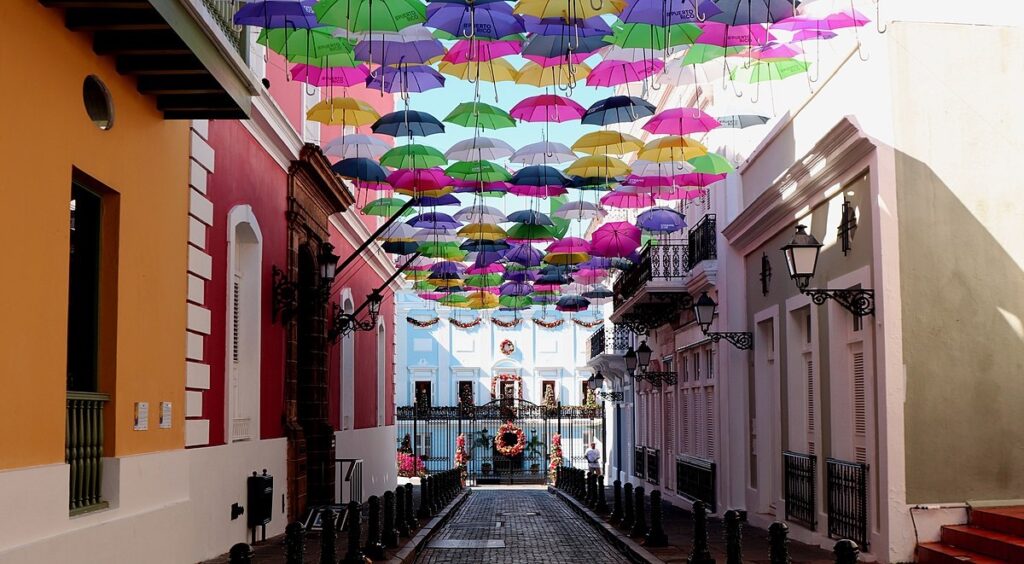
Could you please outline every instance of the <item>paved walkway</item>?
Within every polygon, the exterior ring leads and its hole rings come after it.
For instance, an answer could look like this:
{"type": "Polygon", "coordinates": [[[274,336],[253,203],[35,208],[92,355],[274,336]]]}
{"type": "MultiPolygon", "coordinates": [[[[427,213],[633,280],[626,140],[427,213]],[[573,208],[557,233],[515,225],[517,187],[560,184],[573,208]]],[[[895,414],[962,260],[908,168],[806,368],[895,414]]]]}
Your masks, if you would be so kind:
{"type": "Polygon", "coordinates": [[[483,486],[473,488],[473,493],[442,530],[436,534],[417,561],[423,564],[543,564],[554,562],[587,564],[620,563],[626,561],[623,555],[606,542],[595,530],[543,487],[516,486],[512,487],[490,487],[483,486]]]}

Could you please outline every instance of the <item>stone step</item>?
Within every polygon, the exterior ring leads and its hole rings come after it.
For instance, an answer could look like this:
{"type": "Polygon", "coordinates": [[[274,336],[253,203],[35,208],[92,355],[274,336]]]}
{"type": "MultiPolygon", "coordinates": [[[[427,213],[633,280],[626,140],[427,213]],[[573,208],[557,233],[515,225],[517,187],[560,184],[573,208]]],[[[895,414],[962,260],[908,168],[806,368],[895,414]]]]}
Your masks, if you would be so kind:
{"type": "Polygon", "coordinates": [[[991,530],[1013,535],[1024,537],[1024,507],[1017,506],[1013,507],[1000,507],[980,509],[971,509],[971,524],[991,530]]]}
{"type": "Polygon", "coordinates": [[[956,526],[943,526],[941,530],[941,539],[944,544],[962,548],[994,558],[1015,562],[1024,562],[1024,538],[971,525],[958,525],[956,526]]]}
{"type": "Polygon", "coordinates": [[[919,564],[963,564],[967,563],[982,564],[1005,564],[1006,561],[993,558],[961,548],[947,545],[939,542],[919,543],[917,551],[917,560],[919,564]]]}

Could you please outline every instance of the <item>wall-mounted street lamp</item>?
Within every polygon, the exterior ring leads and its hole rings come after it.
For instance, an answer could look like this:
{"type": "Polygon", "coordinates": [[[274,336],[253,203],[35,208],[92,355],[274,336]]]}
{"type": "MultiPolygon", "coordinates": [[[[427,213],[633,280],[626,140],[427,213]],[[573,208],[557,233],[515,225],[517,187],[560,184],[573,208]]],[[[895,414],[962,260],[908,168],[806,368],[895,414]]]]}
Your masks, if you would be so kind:
{"type": "Polygon", "coordinates": [[[705,336],[709,337],[712,342],[718,342],[723,338],[740,350],[748,350],[753,347],[752,332],[713,332],[709,331],[712,322],[715,316],[717,304],[706,292],[702,292],[693,307],[697,323],[705,336]]]}
{"type": "Polygon", "coordinates": [[[631,376],[635,376],[635,372],[637,368],[638,361],[636,352],[632,346],[626,352],[622,357],[628,374],[631,376]]]}
{"type": "Polygon", "coordinates": [[[797,225],[795,234],[792,240],[782,248],[790,275],[801,292],[810,297],[815,304],[821,305],[828,299],[833,299],[855,316],[874,315],[874,293],[872,289],[808,289],[809,283],[815,272],[822,244],[812,235],[807,233],[805,225],[797,225]]]}
{"type": "MultiPolygon", "coordinates": [[[[298,284],[289,277],[286,272],[275,266],[272,269],[272,321],[277,322],[288,323],[294,315],[299,305],[299,291],[298,284]]],[[[334,247],[329,243],[321,243],[317,260],[319,267],[319,275],[320,283],[313,294],[319,306],[325,305],[329,297],[331,285],[336,275],[337,267],[340,257],[333,253],[334,247]]]]}
{"type": "Polygon", "coordinates": [[[588,387],[590,390],[595,392],[595,395],[603,400],[610,401],[622,401],[624,397],[623,392],[608,391],[608,392],[602,390],[605,378],[599,370],[595,375],[591,376],[587,381],[588,387]]]}
{"type": "Polygon", "coordinates": [[[646,373],[650,364],[652,353],[653,352],[644,340],[637,348],[635,352],[637,359],[637,363],[640,373],[646,373]]]}
{"type": "Polygon", "coordinates": [[[355,331],[371,331],[376,329],[381,305],[383,298],[379,290],[375,289],[367,296],[367,301],[351,314],[345,313],[335,303],[332,318],[332,325],[328,332],[328,338],[332,342],[355,331]],[[360,321],[357,316],[365,307],[369,307],[369,319],[360,321]]]}

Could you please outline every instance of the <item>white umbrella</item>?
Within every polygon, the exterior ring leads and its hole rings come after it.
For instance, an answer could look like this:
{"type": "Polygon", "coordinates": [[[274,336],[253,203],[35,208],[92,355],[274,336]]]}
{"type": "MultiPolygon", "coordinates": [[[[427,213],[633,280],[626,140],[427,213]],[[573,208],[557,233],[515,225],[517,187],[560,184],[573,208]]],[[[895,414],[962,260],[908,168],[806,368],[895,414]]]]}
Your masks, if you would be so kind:
{"type": "Polygon", "coordinates": [[[387,228],[381,237],[385,240],[396,239],[410,239],[414,237],[416,233],[416,229],[404,223],[396,222],[387,228]]]}
{"type": "Polygon", "coordinates": [[[510,221],[499,209],[481,204],[474,204],[461,209],[453,215],[453,218],[464,223],[504,223],[510,221]]]}
{"type": "Polygon", "coordinates": [[[575,219],[584,220],[597,219],[606,215],[606,212],[595,204],[584,201],[572,201],[563,205],[551,215],[564,219],[575,219]]]}
{"type": "Polygon", "coordinates": [[[445,154],[446,158],[457,161],[497,160],[512,155],[514,150],[509,144],[501,140],[487,137],[476,137],[455,143],[445,154]]]}
{"type": "Polygon", "coordinates": [[[632,174],[638,176],[671,176],[693,171],[693,167],[684,161],[672,162],[656,162],[644,160],[638,160],[631,163],[632,174]]]}
{"type": "Polygon", "coordinates": [[[665,56],[664,50],[657,50],[637,48],[624,48],[616,45],[612,45],[603,49],[603,60],[616,60],[634,62],[645,60],[650,60],[654,58],[663,59],[665,56]]]}
{"type": "Polygon", "coordinates": [[[419,242],[433,242],[442,243],[457,242],[462,239],[455,235],[451,230],[445,229],[436,229],[424,228],[416,231],[412,238],[419,242]]]}
{"type": "Polygon", "coordinates": [[[526,145],[513,153],[508,159],[512,162],[529,165],[559,164],[576,160],[577,156],[569,147],[563,144],[555,142],[543,141],[526,145]]]}
{"type": "Polygon", "coordinates": [[[723,74],[721,65],[684,65],[679,61],[673,61],[666,65],[664,72],[658,75],[658,84],[687,86],[697,84],[706,84],[722,79],[723,74]]]}
{"type": "Polygon", "coordinates": [[[332,139],[323,146],[326,155],[344,158],[361,158],[379,159],[391,146],[386,142],[372,135],[354,133],[332,139]]]}

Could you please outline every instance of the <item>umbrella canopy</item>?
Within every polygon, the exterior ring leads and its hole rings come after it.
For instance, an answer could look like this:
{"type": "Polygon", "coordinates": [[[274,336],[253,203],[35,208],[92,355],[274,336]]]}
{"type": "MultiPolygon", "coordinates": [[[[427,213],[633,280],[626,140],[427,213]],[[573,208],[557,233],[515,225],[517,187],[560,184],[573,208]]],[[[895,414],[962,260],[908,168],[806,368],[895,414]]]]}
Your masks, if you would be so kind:
{"type": "Polygon", "coordinates": [[[574,272],[572,276],[574,281],[585,284],[595,284],[607,278],[608,274],[607,270],[595,268],[582,268],[574,272]]]}
{"type": "Polygon", "coordinates": [[[511,178],[511,174],[501,166],[489,161],[459,161],[445,169],[445,174],[452,178],[464,180],[468,180],[480,182],[487,182],[506,181],[511,178]]]}
{"type": "Polygon", "coordinates": [[[570,148],[561,143],[545,141],[526,145],[513,153],[508,159],[512,162],[527,165],[534,165],[557,164],[568,162],[575,160],[577,156],[570,148]]]}
{"type": "Polygon", "coordinates": [[[528,55],[532,60],[524,65],[519,71],[516,83],[522,85],[530,85],[540,87],[549,87],[554,86],[563,87],[570,84],[574,84],[579,80],[585,79],[591,73],[591,68],[582,62],[576,63],[574,69],[565,63],[565,57],[555,57],[551,58],[534,55],[528,55]],[[555,64],[549,65],[542,64],[554,59],[555,64]]]}
{"type": "Polygon", "coordinates": [[[563,122],[580,118],[586,110],[581,105],[571,99],[556,95],[546,94],[526,98],[515,105],[510,112],[511,117],[530,122],[563,122]]]}
{"type": "Polygon", "coordinates": [[[677,23],[668,26],[654,25],[643,23],[626,23],[615,26],[613,34],[610,38],[610,42],[620,47],[631,48],[660,50],[682,45],[690,45],[701,36],[702,32],[700,27],[692,23],[677,23]]]}
{"type": "Polygon", "coordinates": [[[590,305],[590,301],[587,299],[579,295],[565,295],[558,299],[556,306],[556,310],[564,312],[574,312],[585,311],[590,305]]]}
{"type": "Polygon", "coordinates": [[[439,71],[444,74],[473,82],[478,80],[492,83],[505,82],[515,82],[519,72],[507,61],[503,59],[493,59],[485,62],[474,61],[459,63],[441,62],[438,66],[439,71]]]}
{"type": "Polygon", "coordinates": [[[583,37],[604,36],[611,33],[611,28],[599,17],[583,19],[573,19],[569,21],[564,17],[552,18],[542,18],[526,15],[523,19],[526,31],[531,34],[546,36],[576,36],[583,37]]]}
{"type": "Polygon", "coordinates": [[[364,83],[371,72],[366,65],[330,67],[323,68],[304,64],[298,64],[289,69],[292,79],[298,81],[320,87],[334,86],[341,87],[348,87],[364,83]]]}
{"type": "Polygon", "coordinates": [[[392,67],[386,66],[377,69],[367,77],[365,84],[368,89],[392,93],[398,92],[407,93],[419,93],[443,87],[446,79],[429,65],[402,65],[392,67]]]}
{"type": "Polygon", "coordinates": [[[391,146],[387,143],[373,135],[359,134],[348,134],[348,135],[336,137],[327,142],[323,147],[325,154],[329,156],[339,157],[343,159],[360,157],[374,159],[379,159],[391,146]]]}
{"type": "Polygon", "coordinates": [[[447,160],[443,154],[432,146],[411,143],[406,145],[393,147],[387,151],[381,156],[380,163],[385,166],[400,169],[423,169],[442,166],[447,164],[447,160]]]}
{"type": "Polygon", "coordinates": [[[519,40],[504,40],[486,41],[474,39],[461,39],[454,44],[443,57],[441,61],[452,63],[464,63],[472,61],[482,62],[507,56],[519,54],[522,46],[519,40]]]}
{"type": "Polygon", "coordinates": [[[706,154],[694,157],[686,160],[694,167],[695,172],[709,174],[723,174],[731,172],[735,169],[729,161],[720,155],[713,153],[706,153],[706,154]]]}
{"type": "Polygon", "coordinates": [[[499,209],[481,204],[473,204],[459,210],[453,217],[458,220],[469,223],[478,222],[502,223],[510,221],[499,209]]]}
{"type": "Polygon", "coordinates": [[[655,134],[686,135],[692,133],[708,132],[720,126],[719,121],[698,108],[673,108],[661,112],[652,117],[643,127],[644,130],[655,134]]]}
{"type": "Polygon", "coordinates": [[[719,122],[721,128],[737,128],[741,129],[753,126],[766,124],[771,119],[765,116],[750,114],[735,114],[731,115],[719,116],[716,118],[719,122]]]}
{"type": "Polygon", "coordinates": [[[451,3],[432,3],[426,10],[426,26],[446,32],[456,37],[473,38],[498,39],[525,32],[525,28],[521,18],[513,14],[510,6],[503,2],[490,2],[482,5],[451,3]]]}
{"type": "Polygon", "coordinates": [[[508,214],[508,220],[512,222],[533,225],[538,225],[551,226],[555,224],[552,221],[546,214],[533,210],[526,209],[528,210],[520,210],[508,214]]]}
{"type": "Polygon", "coordinates": [[[638,159],[657,162],[666,162],[683,161],[694,157],[703,155],[707,153],[706,147],[700,143],[690,138],[679,136],[666,136],[649,141],[638,154],[638,159]]]}
{"type": "Polygon", "coordinates": [[[442,121],[472,128],[491,129],[500,129],[517,126],[515,120],[505,111],[497,107],[478,102],[464,102],[456,106],[442,121]]]}
{"type": "Polygon", "coordinates": [[[676,210],[666,207],[655,207],[641,213],[637,218],[636,225],[643,231],[654,233],[671,233],[678,232],[687,226],[683,215],[676,210]]]}
{"type": "Polygon", "coordinates": [[[558,210],[553,213],[554,216],[564,219],[588,220],[601,218],[606,214],[595,204],[580,200],[582,201],[569,202],[561,206],[558,210]]]}
{"type": "Polygon", "coordinates": [[[327,125],[358,126],[369,125],[380,118],[379,114],[366,102],[352,98],[341,97],[339,98],[332,98],[319,102],[309,109],[306,115],[307,119],[327,125]]]}
{"type": "Polygon", "coordinates": [[[643,23],[658,26],[669,26],[674,24],[687,22],[702,21],[708,17],[721,13],[721,11],[712,0],[628,0],[627,5],[619,17],[623,22],[632,23],[643,23]]]}
{"type": "Polygon", "coordinates": [[[585,19],[607,14],[619,14],[624,8],[626,3],[622,0],[609,0],[600,2],[596,4],[592,3],[588,0],[517,0],[514,12],[518,14],[529,15],[540,18],[553,18],[568,17],[574,19],[585,19]]]}
{"type": "Polygon", "coordinates": [[[566,173],[585,177],[610,177],[628,174],[630,170],[629,166],[624,162],[607,154],[591,155],[583,157],[572,163],[565,171],[566,173]]]}
{"type": "Polygon", "coordinates": [[[584,239],[576,237],[566,237],[548,245],[546,251],[549,253],[590,253],[590,243],[584,239]]]}
{"type": "Polygon", "coordinates": [[[564,187],[569,183],[569,179],[556,169],[552,167],[543,165],[531,165],[523,168],[516,172],[512,177],[510,182],[515,185],[538,186],[557,186],[564,187]]]}
{"type": "Polygon", "coordinates": [[[529,284],[521,282],[506,282],[500,286],[500,292],[501,296],[525,296],[530,295],[533,291],[533,287],[529,284]]]}
{"type": "Polygon", "coordinates": [[[422,192],[430,190],[437,190],[441,188],[449,186],[451,182],[451,178],[446,176],[440,169],[433,168],[427,169],[400,169],[393,172],[387,178],[389,184],[398,189],[406,190],[416,192],[422,192]]]}
{"type": "Polygon", "coordinates": [[[654,114],[656,110],[654,105],[641,98],[633,96],[614,96],[599,101],[590,106],[583,115],[581,120],[582,124],[603,126],[611,124],[631,122],[654,114]]]}
{"type": "MultiPolygon", "coordinates": [[[[405,205],[406,201],[398,198],[382,198],[372,201],[365,205],[362,209],[363,214],[384,217],[390,217],[399,211],[405,205]]],[[[408,216],[415,212],[410,208],[406,208],[401,215],[408,216]]]]}
{"type": "Polygon", "coordinates": [[[809,62],[792,59],[782,59],[780,60],[759,60],[752,63],[749,69],[738,68],[731,70],[730,77],[735,81],[742,73],[746,78],[746,82],[753,83],[780,80],[808,71],[809,62]]]}
{"type": "Polygon", "coordinates": [[[640,150],[643,146],[643,142],[639,138],[612,130],[604,130],[588,133],[579,138],[572,146],[572,150],[593,155],[611,155],[620,156],[640,150]]]}
{"type": "Polygon", "coordinates": [[[486,137],[474,137],[456,143],[444,154],[448,159],[461,161],[484,160],[495,160],[512,156],[514,152],[513,148],[503,140],[486,137]]]}
{"type": "Polygon", "coordinates": [[[518,224],[508,230],[508,241],[514,243],[519,243],[539,241],[551,241],[556,238],[547,226],[540,225],[518,224]]]}
{"type": "Polygon", "coordinates": [[[427,136],[444,132],[444,126],[434,117],[428,113],[410,110],[401,110],[384,115],[371,125],[372,132],[394,137],[413,136],[427,136]]]}
{"type": "Polygon", "coordinates": [[[514,245],[512,249],[503,256],[507,261],[527,267],[540,266],[544,253],[527,243],[514,245]]]}
{"type": "Polygon", "coordinates": [[[447,214],[439,212],[426,212],[416,215],[405,222],[415,228],[438,230],[442,230],[455,229],[462,224],[447,214]]]}
{"type": "Polygon", "coordinates": [[[342,177],[359,180],[364,182],[379,183],[387,182],[388,175],[385,169],[375,161],[367,158],[356,157],[341,160],[334,164],[331,168],[334,173],[342,177]]]}
{"type": "Polygon", "coordinates": [[[471,239],[497,241],[505,239],[508,234],[500,227],[492,224],[480,223],[473,223],[464,226],[459,229],[456,234],[461,237],[471,239]]]}
{"type": "Polygon", "coordinates": [[[629,193],[616,190],[608,193],[601,197],[600,202],[605,207],[625,209],[633,209],[646,208],[654,205],[654,201],[653,197],[647,194],[637,193],[629,193]]]}
{"type": "Polygon", "coordinates": [[[238,26],[253,26],[267,28],[314,28],[322,25],[317,21],[310,2],[306,0],[265,0],[248,3],[242,6],[235,13],[233,17],[233,23],[238,26]]]}
{"type": "Polygon", "coordinates": [[[345,53],[351,54],[353,50],[353,44],[346,39],[334,37],[330,27],[302,28],[285,27],[273,29],[262,29],[257,39],[257,43],[264,46],[273,51],[286,57],[302,57],[308,59],[315,59],[331,55],[345,53]]]}
{"type": "Polygon", "coordinates": [[[354,52],[356,58],[360,61],[382,65],[419,64],[428,63],[445,54],[445,49],[442,43],[428,34],[423,36],[424,27],[417,26],[406,28],[396,33],[377,33],[357,43],[354,52]]]}
{"type": "Polygon", "coordinates": [[[450,194],[441,194],[443,195],[433,196],[420,195],[412,198],[412,205],[422,207],[440,207],[445,206],[460,205],[461,203],[458,198],[450,194]]]}
{"type": "Polygon", "coordinates": [[[720,11],[720,13],[709,16],[710,21],[727,24],[731,26],[772,23],[781,21],[788,17],[796,16],[796,7],[801,3],[793,0],[716,0],[715,4],[720,11]]]}
{"type": "Polygon", "coordinates": [[[574,32],[555,35],[535,35],[524,44],[522,54],[547,58],[568,56],[572,53],[591,53],[605,47],[608,43],[600,36],[588,36],[578,35],[574,32]]]}
{"type": "Polygon", "coordinates": [[[587,86],[615,86],[632,82],[642,81],[652,76],[664,68],[664,62],[656,60],[644,60],[633,62],[614,60],[605,60],[598,64],[586,79],[587,86]]]}
{"type": "Polygon", "coordinates": [[[322,24],[341,28],[354,32],[365,31],[374,31],[395,32],[425,21],[425,6],[417,0],[322,0],[312,7],[318,19],[322,24]]]}
{"type": "Polygon", "coordinates": [[[591,254],[607,258],[618,257],[626,257],[630,255],[639,247],[642,232],[632,224],[625,222],[609,222],[596,229],[593,234],[591,241],[591,254]]]}

